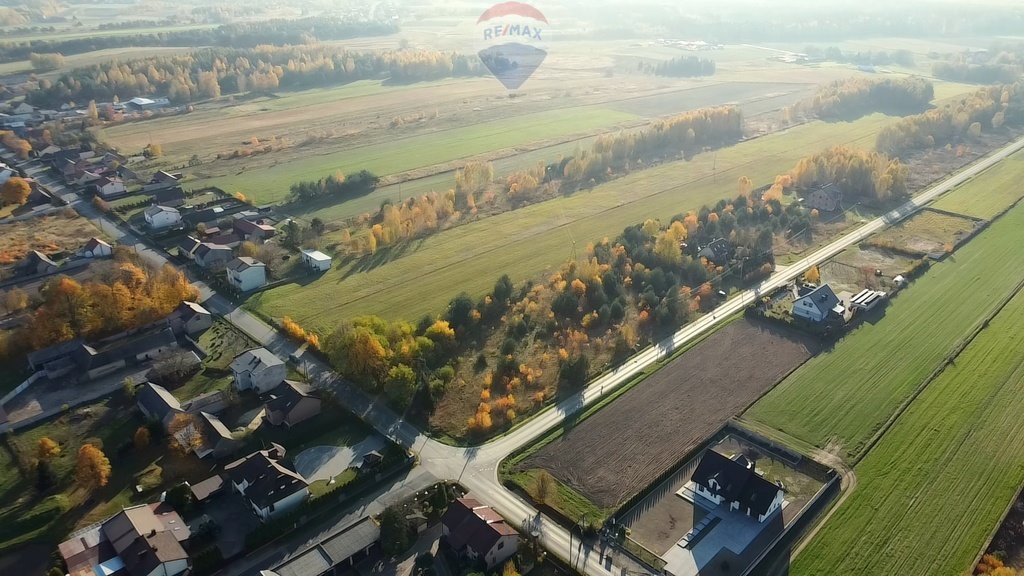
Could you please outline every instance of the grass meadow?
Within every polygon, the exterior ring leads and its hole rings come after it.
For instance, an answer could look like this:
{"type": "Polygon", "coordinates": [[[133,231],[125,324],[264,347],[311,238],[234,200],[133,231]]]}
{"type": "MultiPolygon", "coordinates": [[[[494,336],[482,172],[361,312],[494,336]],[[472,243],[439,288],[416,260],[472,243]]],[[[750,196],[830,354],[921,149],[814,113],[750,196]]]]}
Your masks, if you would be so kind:
{"type": "MultiPolygon", "coordinates": [[[[1020,392],[1024,379],[1024,357],[1019,352],[1019,343],[1024,337],[1024,295],[1017,295],[977,337],[913,403],[855,470],[859,486],[795,561],[790,573],[848,575],[875,574],[969,574],[971,564],[1024,479],[1024,396],[1020,392]]],[[[860,359],[885,375],[887,383],[897,388],[904,382],[903,376],[878,356],[860,359]]],[[[916,327],[917,342],[938,323],[902,323],[916,327]]],[[[922,346],[907,343],[900,349],[905,359],[922,352],[922,346]]],[[[857,405],[863,397],[844,405],[843,412],[857,405]]],[[[935,310],[950,310],[934,300],[935,310]]],[[[830,379],[834,387],[844,379],[830,379]]],[[[939,322],[951,320],[938,313],[939,322]]],[[[971,302],[979,301],[972,293],[971,302]]]]}
{"type": "Polygon", "coordinates": [[[1019,258],[1019,247],[1024,238],[1024,206],[1008,213],[942,263],[937,264],[890,303],[882,320],[876,323],[865,323],[835,344],[834,348],[811,359],[746,412],[743,418],[781,431],[793,437],[820,447],[837,446],[845,458],[856,460],[862,456],[869,440],[971,331],[990,314],[1024,277],[1024,268],[1006,265],[1019,258]]]}
{"type": "Polygon", "coordinates": [[[626,227],[652,217],[666,218],[737,194],[737,179],[749,175],[757,184],[769,183],[778,174],[789,170],[803,156],[838,143],[871,148],[877,131],[893,118],[878,114],[848,123],[812,123],[697,156],[688,161],[676,161],[639,171],[589,190],[467,223],[410,243],[380,250],[374,255],[341,264],[311,282],[281,286],[254,296],[246,305],[276,318],[287,314],[306,327],[326,332],[342,321],[367,313],[385,317],[415,319],[423,314],[439,314],[451,299],[462,290],[478,296],[491,288],[498,277],[506,272],[517,283],[533,278],[570,258],[573,253],[584,254],[586,243],[617,235],[626,227]]]}
{"type": "Polygon", "coordinates": [[[978,218],[989,219],[1005,209],[1024,196],[1024,186],[1020,185],[1024,177],[1024,152],[1018,152],[952,192],[939,199],[933,207],[978,218]]]}

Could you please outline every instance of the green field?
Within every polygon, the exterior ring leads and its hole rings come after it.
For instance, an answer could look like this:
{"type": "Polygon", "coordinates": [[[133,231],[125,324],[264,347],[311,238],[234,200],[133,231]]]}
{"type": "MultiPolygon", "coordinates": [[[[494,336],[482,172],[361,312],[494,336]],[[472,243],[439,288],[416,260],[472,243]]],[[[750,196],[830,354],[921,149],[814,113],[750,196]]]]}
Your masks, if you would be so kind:
{"type": "Polygon", "coordinates": [[[868,440],[971,330],[1024,278],[1024,268],[1006,265],[1019,258],[1020,245],[1024,237],[1024,207],[1009,213],[960,249],[945,262],[936,265],[890,303],[882,320],[875,324],[865,323],[841,340],[829,351],[811,359],[750,409],[742,417],[821,447],[839,445],[847,458],[860,458],[868,440]]]}
{"type": "Polygon", "coordinates": [[[197,181],[194,187],[215,186],[232,192],[240,191],[257,203],[277,203],[285,199],[291,184],[303,180],[314,180],[340,171],[347,173],[365,169],[382,176],[436,165],[497,150],[611,128],[618,124],[636,120],[637,116],[601,107],[579,107],[528,114],[513,119],[486,122],[466,127],[398,139],[388,142],[321,154],[311,153],[287,164],[247,170],[240,174],[197,181]]]}
{"type": "Polygon", "coordinates": [[[174,32],[209,29],[217,28],[218,24],[189,24],[185,25],[158,27],[148,27],[100,30],[100,29],[79,30],[71,28],[50,32],[38,32],[22,35],[7,35],[3,40],[13,42],[46,41],[60,41],[87,38],[124,36],[142,34],[164,34],[174,32]]]}
{"type": "Polygon", "coordinates": [[[310,283],[285,285],[257,295],[246,304],[276,318],[287,314],[306,327],[326,332],[343,320],[363,314],[377,314],[385,317],[415,319],[424,314],[439,314],[454,295],[463,290],[478,295],[491,288],[498,277],[506,272],[516,283],[533,278],[571,257],[574,241],[579,255],[588,242],[618,235],[623,228],[651,217],[666,218],[736,194],[738,177],[747,175],[757,183],[769,183],[776,175],[792,168],[799,158],[834,144],[872,147],[876,132],[892,118],[877,114],[849,123],[812,123],[695,157],[690,161],[671,162],[634,173],[595,188],[459,226],[403,246],[378,251],[370,260],[338,267],[310,283]]]}
{"type": "Polygon", "coordinates": [[[974,217],[988,219],[1002,211],[1024,196],[1024,187],[1021,183],[1024,178],[1024,152],[1018,152],[954,191],[939,199],[933,207],[974,217]]]}
{"type": "MultiPolygon", "coordinates": [[[[1020,354],[1019,343],[1024,337],[1024,295],[1018,295],[925,391],[856,468],[858,487],[793,564],[791,574],[861,575],[866,574],[911,574],[948,575],[970,573],[971,563],[1024,480],[1024,394],[1024,355],[1020,354]]],[[[865,363],[888,375],[890,384],[898,387],[904,379],[885,364],[865,359],[865,363]]],[[[920,325],[919,334],[928,333],[928,325],[920,325]]],[[[837,378],[834,385],[842,387],[843,378],[837,378]]]]}

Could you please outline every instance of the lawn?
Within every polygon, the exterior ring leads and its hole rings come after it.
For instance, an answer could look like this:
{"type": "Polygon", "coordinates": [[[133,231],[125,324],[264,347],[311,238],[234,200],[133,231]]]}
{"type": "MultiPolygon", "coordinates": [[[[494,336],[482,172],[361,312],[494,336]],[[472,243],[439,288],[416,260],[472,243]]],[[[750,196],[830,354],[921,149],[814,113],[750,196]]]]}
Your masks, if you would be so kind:
{"type": "Polygon", "coordinates": [[[1019,247],[1024,237],[1024,206],[1008,213],[942,263],[937,264],[890,303],[882,320],[876,323],[865,323],[841,340],[829,351],[811,359],[756,404],[743,417],[821,447],[838,446],[846,458],[859,459],[870,438],[972,329],[990,313],[1024,276],[1024,268],[1006,265],[1019,259],[1019,247]]]}
{"type": "Polygon", "coordinates": [[[1024,177],[1024,152],[1018,152],[935,202],[933,207],[978,218],[989,219],[1002,211],[1024,196],[1024,186],[1020,185],[1024,177]]]}
{"type": "Polygon", "coordinates": [[[209,354],[204,360],[204,367],[222,370],[227,370],[234,357],[243,352],[256,346],[256,343],[223,319],[217,317],[209,329],[199,336],[198,345],[209,354]]]}
{"type": "Polygon", "coordinates": [[[386,142],[324,153],[311,152],[284,164],[248,169],[234,175],[197,181],[195,186],[216,186],[231,192],[239,191],[258,204],[281,202],[286,198],[291,184],[304,180],[313,180],[338,172],[349,173],[364,169],[383,176],[441,164],[497,150],[602,130],[637,119],[634,115],[602,107],[579,107],[529,114],[511,119],[479,123],[474,125],[390,140],[386,142]]]}
{"type": "MultiPolygon", "coordinates": [[[[971,563],[1024,480],[1024,396],[1019,391],[1024,382],[1024,356],[1019,353],[1019,343],[1024,337],[1024,296],[1018,295],[912,404],[880,442],[855,469],[859,486],[793,564],[791,574],[962,574],[970,572],[971,563]]],[[[867,360],[876,370],[887,373],[890,385],[899,386],[904,379],[885,364],[867,360]]]]}
{"type": "Polygon", "coordinates": [[[406,245],[378,251],[374,256],[337,267],[308,284],[288,284],[251,297],[247,305],[275,318],[289,315],[305,327],[327,332],[343,320],[366,314],[409,319],[440,312],[457,293],[464,290],[475,295],[483,294],[503,272],[519,283],[567,260],[575,251],[579,256],[588,242],[616,236],[626,227],[652,217],[667,219],[674,215],[736,195],[736,182],[740,176],[749,176],[758,184],[771,182],[777,174],[790,170],[801,157],[834,144],[872,147],[877,131],[893,118],[874,114],[851,123],[814,123],[751,140],[685,161],[672,162],[636,172],[595,188],[465,224],[406,245]]]}
{"type": "Polygon", "coordinates": [[[906,220],[900,222],[868,240],[868,244],[881,248],[891,248],[922,255],[950,250],[967,234],[975,228],[975,221],[971,219],[925,209],[906,220]]]}

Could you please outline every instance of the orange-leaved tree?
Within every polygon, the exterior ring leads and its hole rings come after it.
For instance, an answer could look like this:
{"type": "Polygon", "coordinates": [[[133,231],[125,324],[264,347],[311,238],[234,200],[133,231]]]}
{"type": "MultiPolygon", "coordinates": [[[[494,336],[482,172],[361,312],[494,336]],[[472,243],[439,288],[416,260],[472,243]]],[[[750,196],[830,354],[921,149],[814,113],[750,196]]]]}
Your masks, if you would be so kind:
{"type": "Polygon", "coordinates": [[[101,449],[91,444],[84,444],[79,450],[75,472],[76,482],[85,489],[105,486],[108,482],[112,471],[111,464],[101,449]]]}

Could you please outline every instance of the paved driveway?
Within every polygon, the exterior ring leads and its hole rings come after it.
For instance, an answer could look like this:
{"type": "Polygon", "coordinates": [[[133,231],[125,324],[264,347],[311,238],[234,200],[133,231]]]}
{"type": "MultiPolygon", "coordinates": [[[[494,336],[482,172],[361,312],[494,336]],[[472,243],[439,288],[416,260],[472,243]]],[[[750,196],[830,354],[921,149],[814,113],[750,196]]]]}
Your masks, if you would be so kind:
{"type": "Polygon", "coordinates": [[[296,456],[294,461],[296,469],[307,481],[328,480],[340,474],[349,468],[357,466],[361,463],[364,456],[372,451],[385,449],[387,443],[386,439],[377,434],[373,434],[351,447],[323,446],[310,447],[296,456]]]}

